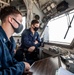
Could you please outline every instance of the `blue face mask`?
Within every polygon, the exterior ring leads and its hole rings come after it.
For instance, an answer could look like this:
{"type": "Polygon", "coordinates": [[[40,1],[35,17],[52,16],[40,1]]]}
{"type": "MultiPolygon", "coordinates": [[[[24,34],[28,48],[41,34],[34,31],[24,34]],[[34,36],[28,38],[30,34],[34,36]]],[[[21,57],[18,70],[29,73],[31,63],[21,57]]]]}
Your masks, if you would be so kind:
{"type": "Polygon", "coordinates": [[[22,31],[23,27],[23,25],[21,24],[13,18],[13,19],[19,26],[20,27],[16,28],[9,22],[14,30],[15,33],[20,33],[22,31]]]}

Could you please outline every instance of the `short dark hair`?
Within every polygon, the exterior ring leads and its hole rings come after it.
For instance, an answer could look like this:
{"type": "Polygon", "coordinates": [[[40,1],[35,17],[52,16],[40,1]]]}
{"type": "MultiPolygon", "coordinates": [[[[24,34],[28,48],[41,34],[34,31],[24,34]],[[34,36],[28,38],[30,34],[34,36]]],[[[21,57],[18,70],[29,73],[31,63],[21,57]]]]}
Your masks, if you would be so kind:
{"type": "Polygon", "coordinates": [[[12,6],[6,6],[2,8],[1,7],[0,13],[0,17],[1,21],[4,21],[7,16],[10,15],[14,15],[18,14],[22,15],[18,9],[16,7],[12,6]]]}
{"type": "Polygon", "coordinates": [[[32,25],[39,23],[39,21],[37,20],[32,20],[31,22],[31,26],[32,25]]]}

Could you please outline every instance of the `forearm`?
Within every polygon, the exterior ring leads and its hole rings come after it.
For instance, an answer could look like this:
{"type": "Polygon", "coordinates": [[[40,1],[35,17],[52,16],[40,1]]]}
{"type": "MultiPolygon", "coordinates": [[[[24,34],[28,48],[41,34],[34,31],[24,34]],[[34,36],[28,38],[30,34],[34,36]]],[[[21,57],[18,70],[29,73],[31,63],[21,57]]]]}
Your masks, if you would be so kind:
{"type": "Polygon", "coordinates": [[[36,44],[33,45],[37,48],[40,47],[40,43],[36,44]]]}
{"type": "Polygon", "coordinates": [[[14,67],[9,67],[1,70],[0,73],[0,75],[22,75],[24,70],[25,66],[23,62],[20,62],[14,65],[12,66],[14,67]]]}
{"type": "Polygon", "coordinates": [[[35,45],[33,44],[35,43],[24,43],[24,48],[28,48],[27,49],[35,45]]]}

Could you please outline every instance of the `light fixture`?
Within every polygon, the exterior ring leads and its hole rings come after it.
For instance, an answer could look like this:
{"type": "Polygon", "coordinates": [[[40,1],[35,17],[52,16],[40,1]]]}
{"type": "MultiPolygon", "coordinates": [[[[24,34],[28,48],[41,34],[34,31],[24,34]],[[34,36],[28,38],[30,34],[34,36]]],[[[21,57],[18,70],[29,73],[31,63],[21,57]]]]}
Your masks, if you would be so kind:
{"type": "Polygon", "coordinates": [[[50,5],[49,7],[48,5],[47,10],[50,11],[51,9],[50,5]]]}
{"type": "Polygon", "coordinates": [[[51,14],[51,11],[54,10],[55,6],[56,8],[56,3],[54,2],[50,2],[49,4],[48,2],[42,10],[44,14],[51,14]]]}
{"type": "Polygon", "coordinates": [[[45,9],[42,11],[45,13],[48,11],[45,9]]]}
{"type": "Polygon", "coordinates": [[[51,6],[53,8],[55,8],[56,4],[55,3],[51,3],[50,7],[51,6]]]}

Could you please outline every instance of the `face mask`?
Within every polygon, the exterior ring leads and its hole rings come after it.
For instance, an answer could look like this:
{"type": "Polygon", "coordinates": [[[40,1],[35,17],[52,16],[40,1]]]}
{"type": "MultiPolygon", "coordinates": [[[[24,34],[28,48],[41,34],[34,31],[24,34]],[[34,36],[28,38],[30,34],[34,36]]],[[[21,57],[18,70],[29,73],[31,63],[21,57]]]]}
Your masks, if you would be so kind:
{"type": "Polygon", "coordinates": [[[23,25],[18,22],[13,18],[13,19],[19,26],[20,27],[16,28],[10,23],[12,27],[13,28],[15,33],[20,33],[22,31],[23,27],[23,25]]]}
{"type": "Polygon", "coordinates": [[[35,31],[36,31],[40,28],[35,27],[34,30],[35,31]]]}

